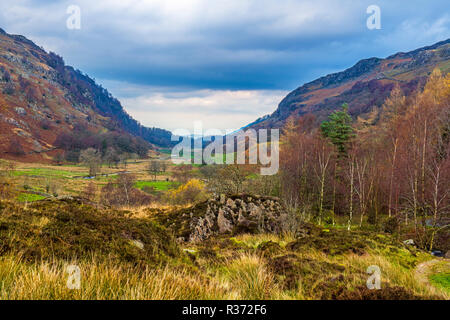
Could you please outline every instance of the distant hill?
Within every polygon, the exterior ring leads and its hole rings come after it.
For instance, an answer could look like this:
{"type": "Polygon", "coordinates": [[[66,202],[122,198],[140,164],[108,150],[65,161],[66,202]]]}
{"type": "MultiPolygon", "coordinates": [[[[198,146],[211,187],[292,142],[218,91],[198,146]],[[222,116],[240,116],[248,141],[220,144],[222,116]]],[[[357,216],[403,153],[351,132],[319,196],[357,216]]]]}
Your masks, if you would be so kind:
{"type": "Polygon", "coordinates": [[[450,69],[450,39],[406,53],[398,53],[384,59],[376,58],[371,58],[360,61],[352,67],[342,72],[334,73],[305,84],[288,94],[280,103],[275,112],[254,122],[246,127],[257,128],[281,128],[289,116],[300,116],[307,113],[315,114],[319,121],[324,120],[330,113],[338,108],[345,102],[349,104],[349,112],[354,118],[370,113],[374,107],[380,107],[389,95],[395,84],[398,84],[406,95],[418,87],[423,85],[427,77],[434,68],[440,68],[443,73],[448,73],[450,69]]]}
{"type": "Polygon", "coordinates": [[[124,110],[119,101],[112,96],[108,91],[82,72],[66,65],[61,57],[53,53],[48,53],[23,36],[7,34],[4,30],[0,29],[0,157],[17,158],[20,154],[20,159],[37,161],[49,159],[58,152],[55,142],[61,134],[73,132],[74,128],[82,128],[95,134],[112,132],[118,136],[125,136],[128,140],[143,139],[150,145],[165,146],[170,145],[171,132],[161,129],[144,127],[124,110]]]}

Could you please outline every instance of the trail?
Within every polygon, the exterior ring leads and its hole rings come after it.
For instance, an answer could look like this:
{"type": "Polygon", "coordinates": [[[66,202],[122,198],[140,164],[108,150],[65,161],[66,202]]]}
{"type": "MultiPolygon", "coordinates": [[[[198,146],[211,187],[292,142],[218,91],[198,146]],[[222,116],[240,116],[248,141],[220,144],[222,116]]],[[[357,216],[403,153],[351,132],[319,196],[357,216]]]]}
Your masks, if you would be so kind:
{"type": "Polygon", "coordinates": [[[428,276],[431,272],[431,267],[442,260],[434,259],[433,260],[427,261],[420,264],[416,267],[415,271],[415,275],[416,279],[422,283],[432,286],[428,279],[428,276]]]}
{"type": "Polygon", "coordinates": [[[415,272],[415,276],[418,281],[428,286],[431,290],[436,290],[437,288],[431,284],[428,278],[429,275],[432,274],[431,268],[436,264],[444,261],[444,262],[448,264],[450,269],[450,260],[446,259],[432,259],[434,260],[427,261],[420,264],[416,267],[415,272]]]}

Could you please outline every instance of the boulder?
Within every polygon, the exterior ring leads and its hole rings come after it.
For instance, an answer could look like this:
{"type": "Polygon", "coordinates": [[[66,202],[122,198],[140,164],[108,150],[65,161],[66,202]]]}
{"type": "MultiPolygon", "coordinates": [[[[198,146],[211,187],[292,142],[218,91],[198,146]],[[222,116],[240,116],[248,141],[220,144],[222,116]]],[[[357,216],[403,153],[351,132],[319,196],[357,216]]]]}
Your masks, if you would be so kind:
{"type": "Polygon", "coordinates": [[[409,239],[402,242],[406,245],[410,245],[414,246],[415,244],[413,239],[409,239]]]}
{"type": "Polygon", "coordinates": [[[286,220],[287,211],[281,203],[279,199],[271,197],[250,196],[245,194],[233,195],[225,195],[223,194],[191,207],[182,209],[167,214],[156,215],[155,218],[160,223],[172,229],[179,240],[184,239],[184,241],[196,242],[205,240],[214,235],[227,234],[256,233],[262,232],[278,233],[282,231],[283,221],[286,220]]]}

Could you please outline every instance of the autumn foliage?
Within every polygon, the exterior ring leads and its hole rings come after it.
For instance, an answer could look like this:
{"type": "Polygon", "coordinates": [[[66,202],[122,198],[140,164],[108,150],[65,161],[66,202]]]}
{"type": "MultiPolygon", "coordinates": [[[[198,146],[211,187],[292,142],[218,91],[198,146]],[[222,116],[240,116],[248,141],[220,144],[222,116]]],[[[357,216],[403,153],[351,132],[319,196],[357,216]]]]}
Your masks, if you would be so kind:
{"type": "Polygon", "coordinates": [[[352,121],[353,134],[339,127],[346,116],[346,110],[333,113],[327,123],[323,123],[320,130],[314,124],[316,120],[313,115],[306,115],[296,120],[290,119],[285,126],[281,152],[281,169],[283,194],[287,202],[305,218],[311,218],[321,223],[335,223],[335,215],[348,218],[348,226],[356,223],[361,224],[366,221],[376,224],[389,219],[398,221],[398,228],[405,226],[411,227],[416,235],[421,235],[423,242],[429,244],[429,238],[424,227],[446,228],[449,224],[450,196],[450,75],[444,76],[436,69],[430,76],[424,88],[406,97],[399,87],[394,88],[390,96],[381,108],[374,108],[372,115],[375,121],[352,121]]]}

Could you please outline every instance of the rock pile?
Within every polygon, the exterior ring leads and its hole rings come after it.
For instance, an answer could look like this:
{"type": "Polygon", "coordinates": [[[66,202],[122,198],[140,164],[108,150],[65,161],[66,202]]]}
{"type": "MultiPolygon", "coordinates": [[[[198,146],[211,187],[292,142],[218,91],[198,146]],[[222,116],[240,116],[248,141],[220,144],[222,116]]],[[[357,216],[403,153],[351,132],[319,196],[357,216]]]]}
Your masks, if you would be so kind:
{"type": "Polygon", "coordinates": [[[216,197],[190,207],[186,208],[167,211],[152,212],[151,216],[160,224],[170,228],[180,242],[196,242],[204,240],[214,235],[227,234],[252,233],[264,232],[277,233],[281,232],[287,217],[287,211],[278,198],[257,196],[245,194],[231,195],[222,195],[216,197]]]}
{"type": "Polygon", "coordinates": [[[226,234],[268,232],[277,233],[281,231],[283,216],[287,214],[283,206],[277,198],[246,195],[231,195],[227,196],[222,194],[198,206],[194,206],[189,214],[190,220],[189,227],[190,231],[189,238],[180,240],[196,242],[204,240],[215,234],[226,234]],[[194,212],[199,208],[203,208],[203,215],[199,212],[194,212]]]}
{"type": "Polygon", "coordinates": [[[277,233],[281,231],[281,220],[286,211],[277,198],[252,196],[248,195],[237,195],[227,196],[223,194],[207,201],[206,211],[203,216],[193,217],[190,223],[191,233],[189,237],[189,241],[200,241],[208,238],[212,235],[216,234],[233,233],[246,233],[269,232],[277,233]]]}

